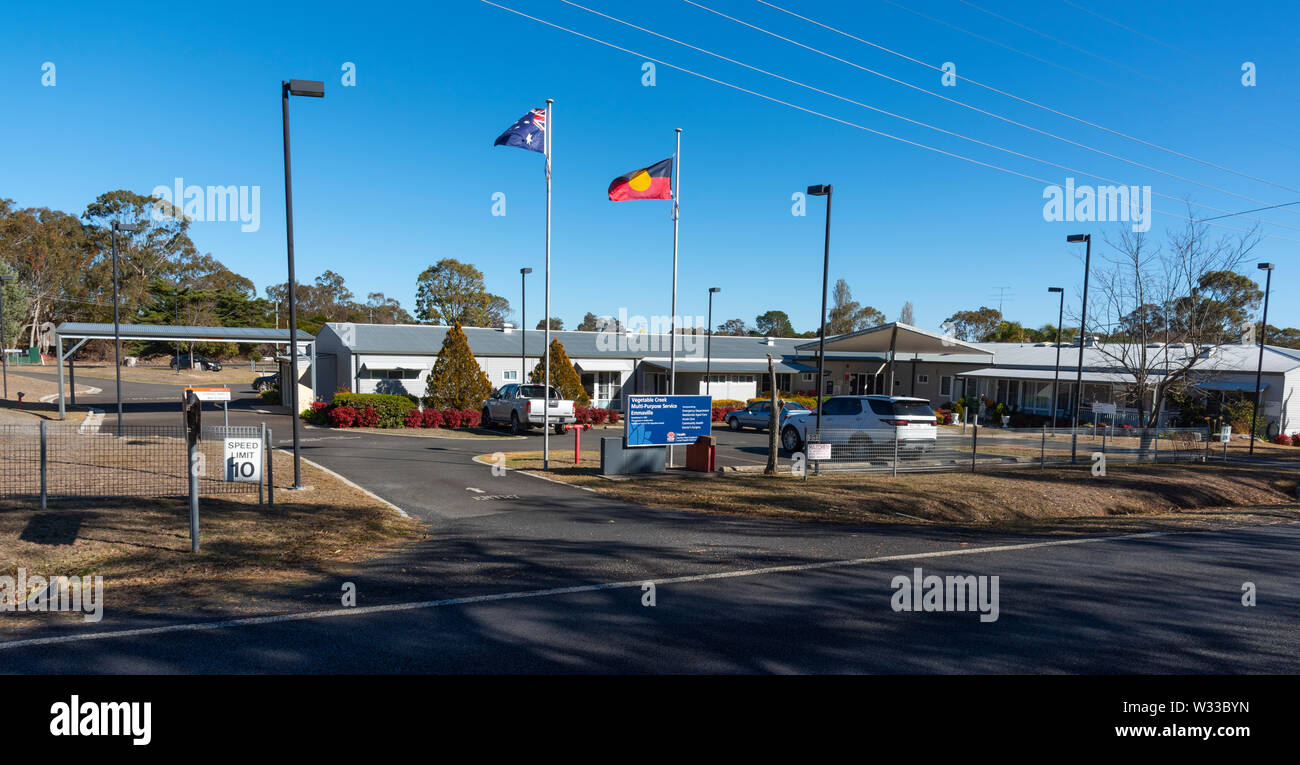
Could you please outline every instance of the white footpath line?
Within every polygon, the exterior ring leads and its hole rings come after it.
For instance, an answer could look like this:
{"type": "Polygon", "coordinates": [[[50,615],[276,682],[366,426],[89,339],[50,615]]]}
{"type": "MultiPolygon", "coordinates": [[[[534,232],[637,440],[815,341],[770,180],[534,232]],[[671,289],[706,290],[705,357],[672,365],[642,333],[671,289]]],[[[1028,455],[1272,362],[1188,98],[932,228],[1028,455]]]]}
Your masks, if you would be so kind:
{"type": "Polygon", "coordinates": [[[498,465],[490,461],[486,461],[478,456],[474,456],[472,461],[498,469],[511,471],[560,485],[593,493],[599,493],[594,489],[587,487],[579,486],[555,479],[529,472],[525,469],[513,468],[498,465]]]}
{"type": "Polygon", "coordinates": [[[306,458],[301,458],[302,462],[310,465],[317,469],[334,477],[349,486],[362,492],[368,496],[386,505],[395,511],[401,516],[405,518],[412,518],[409,514],[398,506],[375,493],[359,485],[342,475],[313,461],[306,458]]]}
{"type": "Polygon", "coordinates": [[[199,632],[247,626],[398,612],[491,602],[538,598],[571,594],[643,587],[646,583],[657,586],[856,566],[877,563],[951,557],[1161,537],[1174,532],[1147,532],[1120,536],[1094,537],[862,558],[737,570],[666,578],[604,583],[494,594],[363,607],[342,608],[202,623],[191,623],[157,627],[0,642],[0,650],[107,639],[139,637],[181,632],[199,632]]]}
{"type": "Polygon", "coordinates": [[[89,408],[89,412],[78,429],[78,434],[83,435],[96,435],[104,420],[106,414],[102,411],[94,408],[89,408]]]}

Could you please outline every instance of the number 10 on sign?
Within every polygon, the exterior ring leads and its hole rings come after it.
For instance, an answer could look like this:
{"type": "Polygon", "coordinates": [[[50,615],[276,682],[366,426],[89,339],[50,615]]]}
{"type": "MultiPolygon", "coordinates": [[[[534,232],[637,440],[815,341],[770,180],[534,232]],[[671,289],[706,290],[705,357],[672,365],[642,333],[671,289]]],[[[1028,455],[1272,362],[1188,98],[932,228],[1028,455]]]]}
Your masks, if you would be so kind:
{"type": "Polygon", "coordinates": [[[262,441],[257,438],[226,438],[224,444],[225,481],[230,482],[245,482],[260,483],[262,475],[262,441]]]}

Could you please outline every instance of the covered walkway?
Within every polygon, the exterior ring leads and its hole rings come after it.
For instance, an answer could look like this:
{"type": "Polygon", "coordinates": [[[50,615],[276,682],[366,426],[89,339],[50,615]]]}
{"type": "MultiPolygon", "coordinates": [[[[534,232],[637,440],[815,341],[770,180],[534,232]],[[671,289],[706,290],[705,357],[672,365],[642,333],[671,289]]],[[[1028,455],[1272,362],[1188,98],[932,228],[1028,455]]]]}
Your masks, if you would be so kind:
{"type": "MultiPolygon", "coordinates": [[[[64,373],[64,361],[69,358],[89,340],[97,339],[113,340],[116,336],[123,340],[173,342],[226,342],[287,345],[291,342],[289,329],[263,328],[119,324],[116,332],[112,323],[62,323],[55,330],[54,336],[57,359],[59,420],[66,419],[64,373]],[[78,341],[65,351],[64,339],[78,341]]],[[[299,329],[298,346],[307,346],[311,358],[312,390],[314,397],[316,389],[315,338],[299,329]]]]}

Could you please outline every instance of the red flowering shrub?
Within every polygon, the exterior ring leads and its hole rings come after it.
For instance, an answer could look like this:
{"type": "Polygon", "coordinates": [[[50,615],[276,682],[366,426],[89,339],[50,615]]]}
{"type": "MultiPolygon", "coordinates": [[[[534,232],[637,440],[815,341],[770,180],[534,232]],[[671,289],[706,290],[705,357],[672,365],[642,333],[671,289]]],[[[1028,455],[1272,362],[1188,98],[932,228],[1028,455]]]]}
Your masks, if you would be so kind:
{"type": "Polygon", "coordinates": [[[379,421],[379,413],[372,407],[366,406],[358,412],[356,427],[362,427],[371,428],[378,427],[379,421]]]}
{"type": "Polygon", "coordinates": [[[422,414],[420,427],[427,428],[435,428],[440,427],[443,423],[443,416],[441,411],[431,408],[426,408],[422,414]]]}
{"type": "Polygon", "coordinates": [[[423,427],[423,414],[418,410],[412,410],[407,413],[404,419],[404,426],[408,428],[418,428],[423,427]]]}
{"type": "Polygon", "coordinates": [[[1272,439],[1272,443],[1279,445],[1292,445],[1292,438],[1283,434],[1279,434],[1272,439]]]}
{"type": "Polygon", "coordinates": [[[591,411],[591,421],[593,425],[603,425],[606,421],[608,417],[608,409],[594,408],[591,411]]]}
{"type": "Polygon", "coordinates": [[[450,428],[458,428],[461,424],[461,410],[451,409],[441,410],[442,422],[443,427],[450,428]]]}
{"type": "Polygon", "coordinates": [[[346,406],[337,406],[328,410],[328,418],[331,425],[337,428],[343,428],[354,427],[358,419],[358,412],[354,408],[346,406]]]}
{"type": "Polygon", "coordinates": [[[606,411],[609,424],[614,425],[618,424],[620,417],[620,412],[615,409],[607,409],[606,411]]]}
{"type": "Polygon", "coordinates": [[[592,415],[592,409],[588,407],[575,406],[575,419],[578,424],[586,425],[591,423],[592,415]]]}
{"type": "Polygon", "coordinates": [[[1291,445],[1296,446],[1300,446],[1300,433],[1296,433],[1291,436],[1291,445]]]}
{"type": "Polygon", "coordinates": [[[460,411],[460,427],[469,428],[479,427],[481,418],[481,411],[467,409],[460,411]]]}

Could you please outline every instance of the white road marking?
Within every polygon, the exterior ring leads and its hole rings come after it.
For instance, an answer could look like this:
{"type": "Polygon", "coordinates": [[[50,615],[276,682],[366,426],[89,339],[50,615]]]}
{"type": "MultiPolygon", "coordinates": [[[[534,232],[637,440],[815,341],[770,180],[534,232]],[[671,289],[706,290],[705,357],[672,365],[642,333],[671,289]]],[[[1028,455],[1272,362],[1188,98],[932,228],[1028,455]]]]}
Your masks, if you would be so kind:
{"type": "Polygon", "coordinates": [[[238,627],[418,610],[482,603],[537,598],[642,587],[648,583],[657,586],[838,568],[878,563],[951,557],[1150,538],[1167,536],[1172,532],[1147,532],[1119,536],[1095,537],[871,557],[736,570],[704,574],[574,586],[363,607],[351,607],[258,617],[249,617],[216,622],[179,624],[166,626],[0,642],[0,650],[107,639],[139,637],[181,632],[198,632],[238,627]]]}
{"type": "Polygon", "coordinates": [[[407,518],[411,517],[408,513],[394,503],[359,485],[342,475],[311,460],[304,457],[301,461],[314,467],[336,478],[349,486],[358,490],[378,501],[388,506],[395,511],[402,517],[407,518]]]}
{"type": "Polygon", "coordinates": [[[593,493],[598,493],[596,490],[588,487],[579,486],[516,468],[510,468],[498,465],[494,462],[482,459],[478,456],[474,456],[472,461],[493,467],[515,472],[560,485],[593,493]]]}
{"type": "Polygon", "coordinates": [[[97,434],[104,420],[105,416],[104,412],[96,409],[90,408],[88,414],[78,429],[78,434],[83,435],[93,435],[97,434]]]}
{"type": "Polygon", "coordinates": [[[471,487],[466,487],[466,490],[480,494],[484,494],[485,491],[477,488],[471,487]]]}

